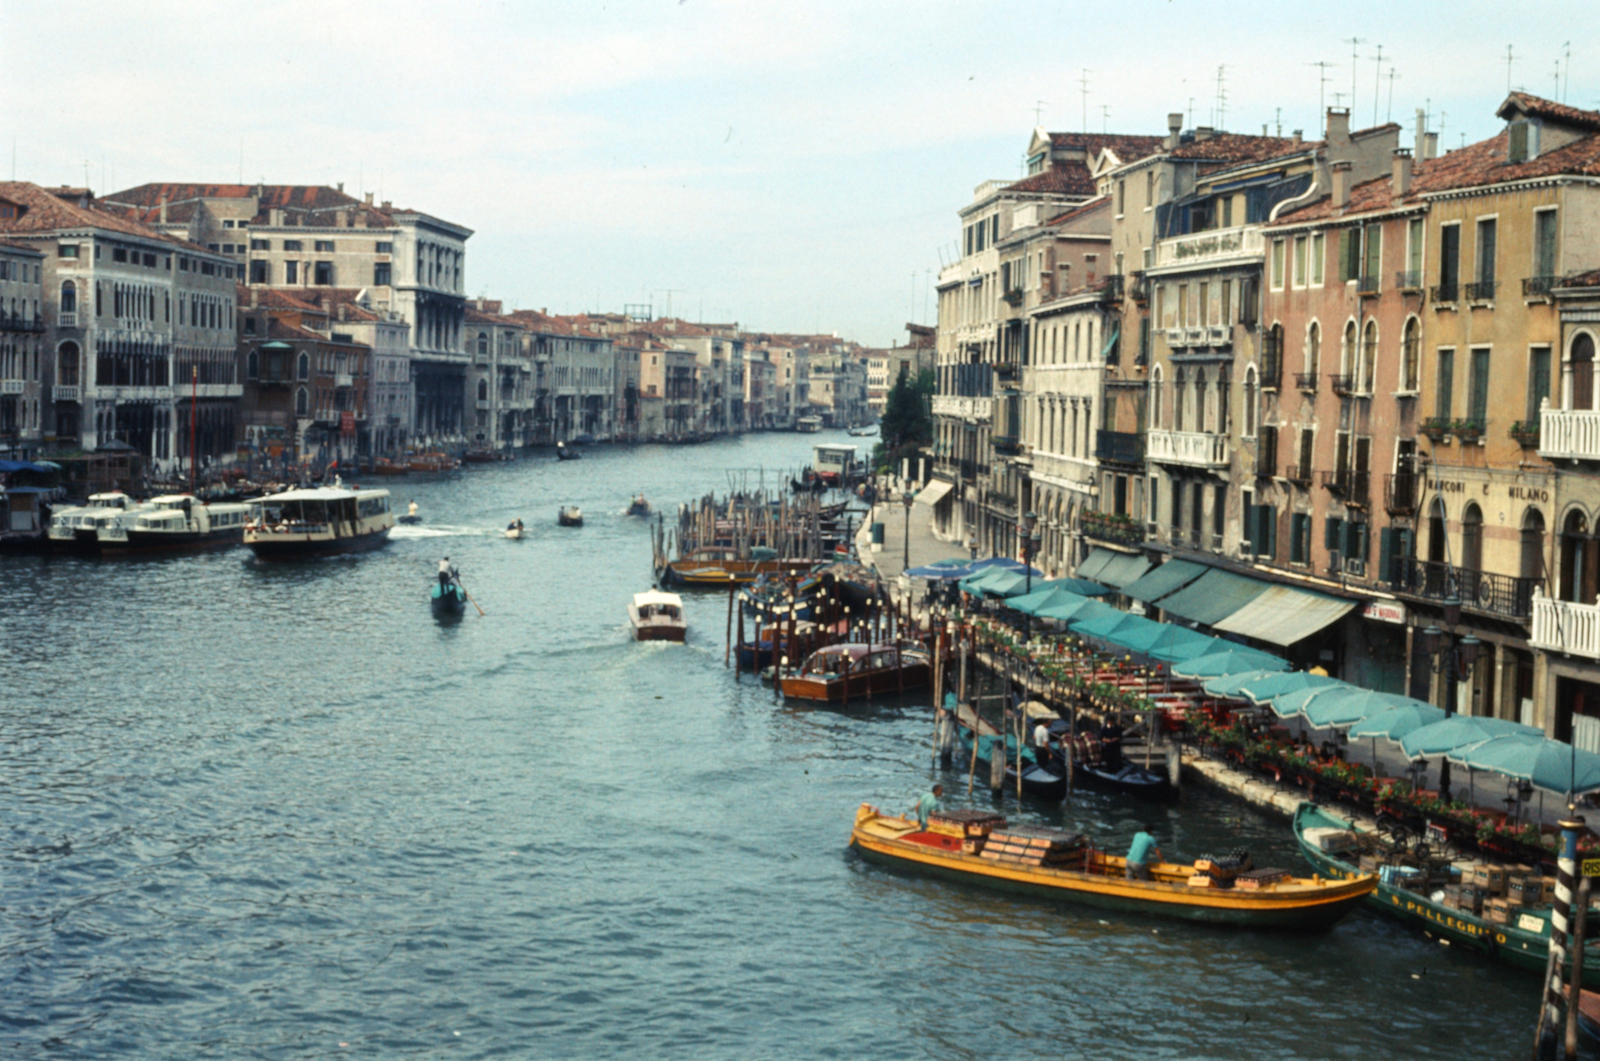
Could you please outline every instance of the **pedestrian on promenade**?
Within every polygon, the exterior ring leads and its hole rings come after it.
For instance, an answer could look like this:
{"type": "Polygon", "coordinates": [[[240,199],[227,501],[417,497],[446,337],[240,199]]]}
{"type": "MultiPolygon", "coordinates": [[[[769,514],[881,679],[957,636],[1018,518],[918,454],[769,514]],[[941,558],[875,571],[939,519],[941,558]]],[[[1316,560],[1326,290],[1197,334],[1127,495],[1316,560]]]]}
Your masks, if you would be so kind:
{"type": "Polygon", "coordinates": [[[1126,860],[1125,877],[1129,880],[1150,881],[1149,863],[1153,859],[1159,861],[1164,858],[1151,833],[1153,826],[1146,821],[1135,836],[1130,846],[1126,860]]]}

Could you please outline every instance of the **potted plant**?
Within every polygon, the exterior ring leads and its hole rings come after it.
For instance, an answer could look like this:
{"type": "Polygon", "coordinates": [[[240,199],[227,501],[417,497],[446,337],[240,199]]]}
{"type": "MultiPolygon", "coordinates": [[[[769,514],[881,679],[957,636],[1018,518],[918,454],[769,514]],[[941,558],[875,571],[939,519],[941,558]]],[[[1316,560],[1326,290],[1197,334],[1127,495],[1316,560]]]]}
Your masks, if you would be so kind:
{"type": "Polygon", "coordinates": [[[1454,421],[1451,426],[1451,432],[1465,442],[1476,442],[1482,434],[1482,425],[1479,421],[1462,419],[1454,421]]]}
{"type": "Polygon", "coordinates": [[[1524,448],[1537,448],[1540,440],[1540,424],[1538,420],[1531,421],[1519,421],[1513,424],[1510,430],[1511,438],[1524,448]]]}
{"type": "Polygon", "coordinates": [[[1419,429],[1422,434],[1437,443],[1446,435],[1451,433],[1452,422],[1446,418],[1432,417],[1424,420],[1419,429]]]}

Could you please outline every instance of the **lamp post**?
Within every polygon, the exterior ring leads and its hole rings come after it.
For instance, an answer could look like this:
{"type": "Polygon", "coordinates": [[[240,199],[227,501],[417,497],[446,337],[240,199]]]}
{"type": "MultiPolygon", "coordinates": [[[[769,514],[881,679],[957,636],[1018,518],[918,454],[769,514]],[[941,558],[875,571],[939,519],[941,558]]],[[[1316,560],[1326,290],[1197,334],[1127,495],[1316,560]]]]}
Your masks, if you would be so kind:
{"type": "Polygon", "coordinates": [[[902,500],[905,510],[905,529],[904,538],[903,571],[908,570],[910,566],[909,561],[909,531],[912,507],[914,503],[914,495],[907,489],[902,495],[902,500]]]}
{"type": "MultiPolygon", "coordinates": [[[[1032,561],[1040,540],[1037,522],[1038,518],[1035,512],[1029,511],[1023,517],[1018,528],[1023,560],[1025,567],[1025,595],[1031,592],[1032,561]]],[[[1031,615],[1025,612],[1025,644],[1031,637],[1031,615]]]]}
{"type": "MultiPolygon", "coordinates": [[[[1443,619],[1447,629],[1442,631],[1438,626],[1429,626],[1421,630],[1422,648],[1428,658],[1431,672],[1445,676],[1443,708],[1447,718],[1455,714],[1456,690],[1458,683],[1469,679],[1481,648],[1481,641],[1472,635],[1455,638],[1453,628],[1459,623],[1461,615],[1461,601],[1453,595],[1442,602],[1443,619]]],[[[1441,756],[1439,776],[1439,798],[1443,801],[1450,800],[1450,764],[1447,757],[1441,756]]]]}

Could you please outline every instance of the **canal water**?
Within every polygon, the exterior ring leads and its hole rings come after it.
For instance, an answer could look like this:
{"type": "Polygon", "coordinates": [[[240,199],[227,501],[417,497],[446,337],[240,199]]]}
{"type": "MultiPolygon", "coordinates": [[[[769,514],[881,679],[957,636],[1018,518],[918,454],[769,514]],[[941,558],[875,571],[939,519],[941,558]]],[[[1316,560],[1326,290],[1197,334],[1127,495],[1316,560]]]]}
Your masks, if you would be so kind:
{"type": "MultiPolygon", "coordinates": [[[[294,565],[261,566],[244,551],[135,561],[5,558],[6,608],[0,614],[0,1055],[9,1058],[664,1058],[831,1057],[1466,1058],[1522,1056],[1531,1038],[1538,978],[1496,967],[1363,911],[1327,934],[1295,937],[1132,919],[909,877],[862,863],[845,845],[861,801],[902,810],[939,777],[964,801],[964,779],[932,769],[929,709],[915,698],[838,710],[774,704],[770,690],[723,669],[725,596],[690,596],[688,646],[631,643],[623,606],[651,581],[648,525],[620,514],[636,491],[663,507],[733,486],[774,485],[806,460],[816,436],[765,435],[686,448],[589,448],[578,463],[539,459],[474,469],[453,480],[389,483],[400,509],[413,496],[427,519],[374,555],[294,565]],[[445,626],[430,618],[427,588],[446,553],[485,614],[445,626]],[[581,530],[555,525],[560,504],[584,508],[581,530]],[[500,535],[514,516],[529,527],[520,543],[500,535]]],[[[1022,819],[1084,830],[1111,846],[1124,844],[1147,813],[1167,854],[1186,858],[1243,845],[1262,863],[1304,868],[1284,824],[1193,786],[1176,807],[1155,811],[1112,796],[1007,807],[1022,819]]]]}

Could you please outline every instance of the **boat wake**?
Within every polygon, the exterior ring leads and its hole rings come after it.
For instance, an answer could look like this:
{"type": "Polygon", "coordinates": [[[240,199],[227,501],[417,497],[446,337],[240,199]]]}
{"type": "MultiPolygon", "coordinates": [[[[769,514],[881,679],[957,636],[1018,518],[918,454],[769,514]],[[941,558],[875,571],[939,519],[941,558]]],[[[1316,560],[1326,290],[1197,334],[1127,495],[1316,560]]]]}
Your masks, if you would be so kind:
{"type": "Polygon", "coordinates": [[[390,531],[390,539],[395,540],[404,540],[455,537],[502,535],[504,530],[493,530],[476,527],[437,525],[433,526],[423,525],[397,525],[390,531]]]}

